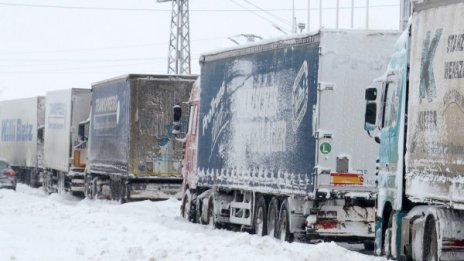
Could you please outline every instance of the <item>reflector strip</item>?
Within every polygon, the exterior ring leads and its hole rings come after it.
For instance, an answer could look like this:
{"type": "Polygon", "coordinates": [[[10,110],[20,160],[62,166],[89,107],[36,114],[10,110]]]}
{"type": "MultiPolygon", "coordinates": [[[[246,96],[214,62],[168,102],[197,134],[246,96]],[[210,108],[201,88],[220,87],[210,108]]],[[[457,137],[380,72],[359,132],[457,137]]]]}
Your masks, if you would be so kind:
{"type": "Polygon", "coordinates": [[[363,176],[362,174],[344,173],[331,173],[331,185],[338,186],[357,185],[363,185],[363,176]]]}
{"type": "Polygon", "coordinates": [[[445,250],[464,250],[464,240],[463,240],[444,239],[443,238],[442,245],[442,249],[445,250]]]}

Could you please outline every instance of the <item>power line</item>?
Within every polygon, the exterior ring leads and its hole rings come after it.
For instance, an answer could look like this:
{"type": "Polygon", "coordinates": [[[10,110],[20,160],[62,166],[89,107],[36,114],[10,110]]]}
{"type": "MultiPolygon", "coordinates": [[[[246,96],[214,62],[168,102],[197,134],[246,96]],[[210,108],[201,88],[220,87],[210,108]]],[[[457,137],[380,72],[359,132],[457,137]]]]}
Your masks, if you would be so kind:
{"type": "MultiPolygon", "coordinates": [[[[44,5],[32,4],[14,3],[10,3],[0,2],[0,6],[21,7],[45,8],[62,9],[90,10],[103,11],[125,11],[148,12],[171,12],[171,9],[163,9],[141,8],[128,8],[106,7],[75,6],[55,5],[44,5]]],[[[236,13],[253,11],[254,12],[290,12],[293,10],[288,8],[264,9],[261,8],[257,9],[249,9],[245,8],[245,9],[191,9],[190,12],[227,12],[236,13]]],[[[398,7],[398,4],[385,4],[381,5],[370,5],[370,8],[383,7],[398,7]]],[[[324,7],[323,10],[333,10],[337,9],[336,7],[324,7]]],[[[307,8],[296,8],[295,11],[307,11],[307,8]]],[[[351,9],[351,7],[340,7],[339,9],[351,9]]],[[[365,8],[365,6],[356,6],[353,8],[365,8]]],[[[319,8],[312,8],[309,10],[319,10],[319,8]]]]}
{"type": "MultiPolygon", "coordinates": [[[[166,42],[152,42],[154,43],[138,44],[118,46],[98,47],[89,48],[69,49],[55,50],[33,51],[27,51],[23,52],[19,51],[11,52],[0,53],[0,55],[23,54],[39,54],[60,53],[88,51],[99,51],[104,50],[123,49],[135,47],[149,47],[161,45],[165,45],[168,43],[166,42]]],[[[193,42],[208,41],[222,39],[227,39],[228,36],[219,36],[217,37],[204,38],[193,40],[191,41],[193,42]]]]}
{"type": "Polygon", "coordinates": [[[242,5],[235,0],[228,0],[230,1],[236,5],[240,7],[249,12],[251,12],[259,17],[264,20],[268,22],[272,25],[276,24],[271,20],[266,17],[263,16],[254,10],[248,8],[242,5]]]}
{"type": "Polygon", "coordinates": [[[247,0],[242,0],[245,2],[255,7],[261,11],[262,11],[275,18],[276,19],[277,19],[288,25],[291,25],[291,22],[286,19],[283,18],[274,14],[269,11],[268,11],[253,3],[247,0]]]}
{"type": "MultiPolygon", "coordinates": [[[[141,8],[128,8],[106,7],[99,7],[77,6],[51,5],[26,4],[20,3],[7,3],[1,2],[0,5],[6,6],[17,7],[25,7],[44,8],[67,9],[89,10],[112,11],[129,11],[152,12],[171,12],[171,9],[163,9],[141,8]]],[[[246,10],[236,9],[193,9],[192,12],[246,12],[246,10]]],[[[290,11],[293,9],[277,9],[259,10],[255,10],[256,11],[290,11]]],[[[305,8],[300,10],[306,10],[305,8]]]]}

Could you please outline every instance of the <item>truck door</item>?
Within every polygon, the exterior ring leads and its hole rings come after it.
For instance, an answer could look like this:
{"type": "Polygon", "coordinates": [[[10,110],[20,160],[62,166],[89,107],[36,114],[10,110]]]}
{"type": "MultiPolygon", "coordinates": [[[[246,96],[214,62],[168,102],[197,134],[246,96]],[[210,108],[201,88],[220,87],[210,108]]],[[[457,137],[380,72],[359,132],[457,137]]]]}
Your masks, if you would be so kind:
{"type": "Polygon", "coordinates": [[[404,116],[402,112],[404,109],[401,100],[401,85],[399,81],[399,72],[390,72],[384,84],[381,118],[381,131],[380,138],[381,142],[379,160],[380,173],[378,182],[379,182],[379,196],[395,205],[396,193],[401,192],[402,176],[401,174],[403,166],[402,158],[403,150],[399,151],[400,145],[402,149],[404,135],[401,133],[404,129],[401,123],[404,116]]]}

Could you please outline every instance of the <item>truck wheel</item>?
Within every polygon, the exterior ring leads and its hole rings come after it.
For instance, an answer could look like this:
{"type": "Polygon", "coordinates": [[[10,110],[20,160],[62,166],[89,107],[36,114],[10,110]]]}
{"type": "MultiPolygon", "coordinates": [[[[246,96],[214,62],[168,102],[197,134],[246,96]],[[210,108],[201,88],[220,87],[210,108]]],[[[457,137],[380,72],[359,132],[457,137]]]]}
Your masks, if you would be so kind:
{"type": "Polygon", "coordinates": [[[267,218],[266,203],[264,197],[260,194],[258,197],[257,195],[255,210],[253,221],[254,232],[258,235],[263,236],[265,236],[267,232],[267,218]]]}
{"type": "Polygon", "coordinates": [[[127,202],[128,200],[127,185],[124,179],[122,179],[117,183],[118,185],[118,202],[122,204],[127,202]]]}
{"type": "Polygon", "coordinates": [[[204,224],[205,224],[211,227],[215,227],[214,214],[214,205],[213,201],[212,196],[211,196],[208,201],[207,211],[206,216],[206,220],[204,220],[204,224]]]}
{"type": "Polygon", "coordinates": [[[435,221],[434,217],[430,216],[427,220],[425,226],[423,255],[423,259],[427,261],[438,261],[438,246],[437,233],[435,221]]]}
{"type": "Polygon", "coordinates": [[[278,199],[274,197],[272,197],[271,202],[270,200],[269,205],[267,213],[267,229],[268,235],[275,237],[277,237],[277,225],[279,209],[278,208],[278,199]]]}
{"type": "Polygon", "coordinates": [[[281,205],[279,213],[278,232],[279,238],[283,241],[292,242],[293,240],[293,236],[290,231],[289,214],[288,201],[286,200],[285,199],[281,205]]]}
{"type": "Polygon", "coordinates": [[[65,178],[63,173],[58,173],[58,182],[57,187],[58,187],[57,189],[59,194],[63,194],[65,191],[65,178]]]}
{"type": "Polygon", "coordinates": [[[190,220],[190,216],[191,198],[191,194],[189,190],[186,190],[184,194],[181,206],[181,216],[185,219],[190,220]]]}
{"type": "Polygon", "coordinates": [[[84,181],[84,194],[85,198],[92,199],[93,199],[92,191],[91,187],[92,187],[91,177],[89,176],[85,176],[84,181]]]}
{"type": "Polygon", "coordinates": [[[388,259],[390,259],[392,257],[391,244],[392,232],[392,228],[390,227],[386,229],[384,239],[384,253],[387,258],[388,259]]]}

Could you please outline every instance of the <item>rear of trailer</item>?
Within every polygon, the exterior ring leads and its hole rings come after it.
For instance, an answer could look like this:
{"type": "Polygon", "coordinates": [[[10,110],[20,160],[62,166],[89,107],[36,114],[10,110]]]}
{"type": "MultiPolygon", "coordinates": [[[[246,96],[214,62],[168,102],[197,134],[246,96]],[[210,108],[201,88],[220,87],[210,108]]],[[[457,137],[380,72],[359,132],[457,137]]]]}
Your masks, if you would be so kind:
{"type": "Polygon", "coordinates": [[[197,77],[193,76],[143,75],[129,75],[98,83],[93,85],[92,106],[90,122],[90,156],[87,182],[90,188],[99,187],[94,193],[117,199],[162,199],[179,194],[182,180],[181,171],[182,145],[172,140],[172,107],[177,104],[182,105],[188,111],[188,107],[183,102],[187,100],[193,83],[197,77]]]}
{"type": "MultiPolygon", "coordinates": [[[[197,194],[200,200],[195,208],[207,210],[208,200],[212,195],[216,222],[241,225],[253,229],[262,204],[266,213],[278,213],[265,222],[277,224],[281,213],[287,213],[288,230],[284,237],[296,233],[307,233],[313,239],[320,237],[364,239],[373,237],[375,178],[375,162],[377,146],[373,144],[362,130],[364,104],[364,86],[368,85],[372,78],[384,70],[390,52],[398,33],[385,31],[334,31],[324,30],[315,34],[300,36],[204,55],[201,59],[201,85],[197,161],[198,166],[196,182],[188,184],[188,193],[197,194]]],[[[278,229],[269,226],[267,230],[274,232],[278,229]]]]}
{"type": "MultiPolygon", "coordinates": [[[[44,188],[50,192],[56,192],[70,189],[71,176],[69,178],[70,167],[73,160],[73,147],[77,145],[81,142],[78,133],[79,123],[89,117],[91,94],[90,89],[79,89],[73,88],[47,92],[46,97],[45,128],[44,147],[45,154],[44,157],[44,166],[46,171],[44,188]]],[[[81,172],[81,179],[83,182],[83,172],[81,172]]],[[[79,191],[83,193],[83,185],[79,191]]]]}
{"type": "Polygon", "coordinates": [[[45,107],[44,105],[45,101],[45,97],[34,97],[32,98],[4,101],[0,101],[0,119],[1,123],[0,144],[0,157],[8,160],[17,174],[19,181],[34,186],[40,185],[41,180],[40,173],[42,172],[43,164],[43,131],[45,107]]]}

